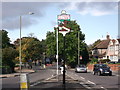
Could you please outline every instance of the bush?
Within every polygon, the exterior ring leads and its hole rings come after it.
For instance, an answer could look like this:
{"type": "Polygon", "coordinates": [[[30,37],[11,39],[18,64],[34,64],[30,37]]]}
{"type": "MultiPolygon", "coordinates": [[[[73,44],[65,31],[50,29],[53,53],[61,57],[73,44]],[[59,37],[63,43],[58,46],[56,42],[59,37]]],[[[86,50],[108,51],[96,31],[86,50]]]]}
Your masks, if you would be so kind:
{"type": "Polygon", "coordinates": [[[110,61],[110,59],[101,59],[103,60],[99,60],[99,62],[104,63],[106,63],[110,61]]]}
{"type": "Polygon", "coordinates": [[[96,64],[98,61],[98,59],[94,58],[92,58],[92,61],[91,59],[90,64],[96,64]]]}
{"type": "Polygon", "coordinates": [[[7,74],[12,73],[12,71],[10,67],[8,66],[0,66],[0,72],[3,74],[7,74]]]}

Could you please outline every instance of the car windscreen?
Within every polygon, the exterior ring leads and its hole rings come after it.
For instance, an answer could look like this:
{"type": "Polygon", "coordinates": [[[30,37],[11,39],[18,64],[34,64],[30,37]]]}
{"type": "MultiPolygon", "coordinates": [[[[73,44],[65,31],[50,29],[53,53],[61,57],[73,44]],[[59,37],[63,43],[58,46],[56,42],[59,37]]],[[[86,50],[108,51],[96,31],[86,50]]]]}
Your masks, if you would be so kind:
{"type": "Polygon", "coordinates": [[[103,68],[107,68],[109,67],[105,64],[100,64],[102,65],[98,65],[103,68]]]}
{"type": "Polygon", "coordinates": [[[80,65],[77,67],[87,67],[84,65],[80,65]]]}

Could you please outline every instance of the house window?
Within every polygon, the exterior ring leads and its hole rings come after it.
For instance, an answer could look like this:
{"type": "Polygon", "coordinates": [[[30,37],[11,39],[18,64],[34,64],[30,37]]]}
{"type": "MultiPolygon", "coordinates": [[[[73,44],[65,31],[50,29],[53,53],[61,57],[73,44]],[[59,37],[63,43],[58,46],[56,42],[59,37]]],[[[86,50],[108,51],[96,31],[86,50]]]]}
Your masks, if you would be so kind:
{"type": "Polygon", "coordinates": [[[96,50],[94,50],[93,54],[98,54],[98,51],[96,50]]]}
{"type": "Polygon", "coordinates": [[[113,60],[113,56],[110,56],[110,60],[113,60]]]}
{"type": "Polygon", "coordinates": [[[118,45],[116,45],[115,48],[116,51],[118,51],[118,45]]]}
{"type": "Polygon", "coordinates": [[[110,51],[114,51],[115,47],[114,46],[110,46],[110,51]]]}

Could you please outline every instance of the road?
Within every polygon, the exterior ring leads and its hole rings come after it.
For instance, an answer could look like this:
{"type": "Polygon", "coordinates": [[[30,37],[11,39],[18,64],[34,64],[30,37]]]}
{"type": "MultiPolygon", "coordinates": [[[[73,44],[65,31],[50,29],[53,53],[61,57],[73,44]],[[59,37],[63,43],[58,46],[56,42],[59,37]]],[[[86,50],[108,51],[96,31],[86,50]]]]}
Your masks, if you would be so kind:
{"type": "Polygon", "coordinates": [[[89,85],[86,87],[91,88],[97,88],[106,89],[104,90],[110,89],[117,90],[118,86],[118,84],[119,76],[113,73],[113,75],[111,76],[101,76],[93,75],[92,72],[84,73],[75,73],[74,70],[68,70],[67,72],[69,76],[70,76],[76,80],[82,81],[81,82],[81,84],[86,85],[84,84],[89,85]]]}
{"type": "MultiPolygon", "coordinates": [[[[55,73],[54,70],[50,69],[43,69],[37,68],[35,73],[29,74],[28,77],[29,75],[29,79],[30,83],[32,83],[40,81],[50,77],[55,73]]],[[[20,76],[15,76],[17,77],[2,78],[2,88],[20,88],[20,76]]]]}
{"type": "MultiPolygon", "coordinates": [[[[70,84],[73,80],[74,82],[74,84],[77,86],[83,87],[87,88],[83,90],[89,89],[93,89],[97,88],[95,89],[110,90],[108,89],[113,90],[117,90],[118,86],[118,80],[119,76],[115,74],[112,75],[114,76],[100,76],[94,75],[90,72],[86,73],[75,73],[75,71],[73,70],[67,70],[67,74],[66,72],[67,77],[70,77],[70,81],[71,80],[70,83],[66,83],[71,86],[72,85],[70,84]]],[[[49,80],[54,77],[55,77],[56,73],[56,66],[50,66],[45,69],[35,68],[33,69],[36,69],[36,72],[31,74],[29,74],[29,78],[31,87],[42,87],[39,85],[41,85],[40,83],[42,82],[47,83],[46,85],[48,84],[48,80],[49,80]]],[[[14,77],[4,78],[2,78],[2,88],[20,88],[20,77],[18,76],[14,77]]],[[[54,85],[60,83],[59,81],[55,83],[54,85]]],[[[52,81],[51,81],[52,83],[54,82],[52,81]]],[[[66,82],[68,82],[67,80],[66,82]]],[[[73,82],[72,84],[73,86],[73,82]]],[[[60,71],[59,72],[60,74],[60,71]]]]}

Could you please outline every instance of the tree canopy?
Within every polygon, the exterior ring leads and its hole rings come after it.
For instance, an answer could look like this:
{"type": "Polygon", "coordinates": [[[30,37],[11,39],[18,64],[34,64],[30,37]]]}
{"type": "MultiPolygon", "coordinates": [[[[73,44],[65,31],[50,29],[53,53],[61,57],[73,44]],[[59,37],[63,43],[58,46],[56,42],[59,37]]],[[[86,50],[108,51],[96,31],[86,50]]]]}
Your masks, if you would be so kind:
{"type": "MultiPolygon", "coordinates": [[[[80,35],[79,39],[80,47],[79,52],[80,50],[80,55],[84,57],[89,54],[81,54],[83,53],[87,53],[86,44],[84,43],[85,37],[85,36],[82,32],[80,27],[81,26],[77,24],[76,21],[68,21],[66,24],[66,26],[68,29],[69,27],[71,32],[67,33],[65,37],[65,53],[66,63],[69,65],[73,64],[75,65],[77,64],[78,56],[77,57],[78,53],[78,31],[79,33],[79,37],[80,35]]],[[[57,28],[56,27],[54,32],[48,32],[46,38],[46,47],[47,47],[46,51],[48,55],[49,56],[54,55],[55,57],[56,53],[56,32],[57,28]]],[[[63,44],[63,36],[60,32],[58,36],[59,50],[58,49],[59,53],[59,59],[63,57],[63,49],[64,51],[63,44]]],[[[83,62],[88,60],[89,56],[87,56],[85,60],[83,62]]]]}
{"type": "MultiPolygon", "coordinates": [[[[36,38],[32,37],[24,37],[21,39],[21,50],[22,54],[21,52],[22,56],[22,62],[26,62],[27,60],[31,58],[31,59],[36,60],[37,59],[41,59],[41,55],[43,51],[42,45],[40,41],[36,38]]],[[[18,38],[14,43],[16,47],[16,49],[18,52],[20,48],[19,41],[20,41],[18,38]]]]}

